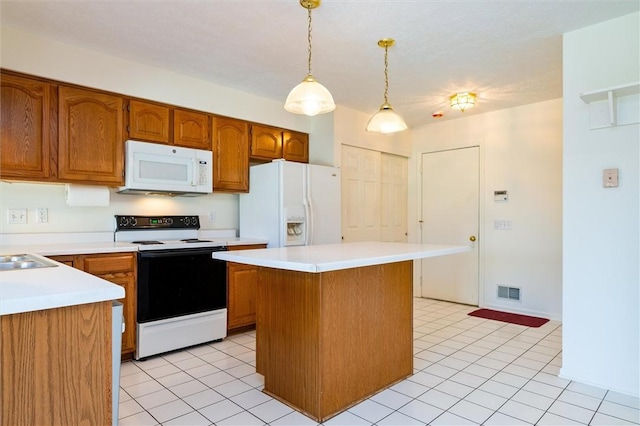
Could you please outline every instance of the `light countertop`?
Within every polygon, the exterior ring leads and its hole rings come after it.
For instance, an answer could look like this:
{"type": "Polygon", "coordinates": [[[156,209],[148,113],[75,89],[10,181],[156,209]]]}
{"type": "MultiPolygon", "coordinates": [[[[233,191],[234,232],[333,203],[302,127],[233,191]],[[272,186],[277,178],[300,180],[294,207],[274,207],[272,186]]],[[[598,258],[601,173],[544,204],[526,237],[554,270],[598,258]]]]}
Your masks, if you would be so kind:
{"type": "Polygon", "coordinates": [[[472,249],[467,246],[428,245],[385,242],[356,242],[349,243],[303,246],[223,252],[212,253],[214,258],[233,262],[273,268],[315,273],[375,265],[410,260],[467,252],[472,249]]]}
{"type": "MultiPolygon", "coordinates": [[[[0,315],[11,314],[119,299],[126,295],[123,287],[60,263],[48,260],[57,266],[44,268],[9,270],[0,271],[0,315]]],[[[0,235],[0,255],[32,254],[38,256],[49,256],[129,252],[138,252],[138,245],[125,242],[114,242],[112,232],[89,233],[7,234],[0,235]]],[[[266,244],[267,240],[235,237],[235,230],[201,231],[200,238],[222,242],[228,246],[259,244],[266,244]]]]}
{"type": "MultiPolygon", "coordinates": [[[[100,232],[96,233],[67,233],[27,234],[2,234],[0,241],[0,255],[27,253],[34,253],[45,256],[71,255],[128,252],[138,252],[138,245],[125,242],[113,242],[113,232],[100,232]]],[[[232,246],[258,244],[267,244],[268,240],[235,237],[236,230],[200,230],[198,237],[202,239],[210,240],[221,243],[227,246],[232,246]]]]}
{"type": "Polygon", "coordinates": [[[70,306],[88,303],[92,303],[123,298],[125,294],[123,287],[57,262],[46,260],[56,266],[51,267],[17,270],[6,270],[0,272],[0,315],[4,315],[70,306]]]}

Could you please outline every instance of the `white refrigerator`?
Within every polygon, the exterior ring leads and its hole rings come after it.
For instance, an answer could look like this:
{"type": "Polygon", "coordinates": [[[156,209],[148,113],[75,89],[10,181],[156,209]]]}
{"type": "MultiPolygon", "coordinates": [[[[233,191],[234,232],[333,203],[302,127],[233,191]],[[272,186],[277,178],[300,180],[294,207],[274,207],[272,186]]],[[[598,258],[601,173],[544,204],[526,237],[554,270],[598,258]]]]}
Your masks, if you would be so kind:
{"type": "Polygon", "coordinates": [[[340,169],[334,167],[306,164],[281,160],[276,160],[272,162],[250,167],[250,193],[239,195],[240,237],[268,239],[268,248],[301,245],[310,245],[336,243],[341,242],[341,224],[340,169]]]}

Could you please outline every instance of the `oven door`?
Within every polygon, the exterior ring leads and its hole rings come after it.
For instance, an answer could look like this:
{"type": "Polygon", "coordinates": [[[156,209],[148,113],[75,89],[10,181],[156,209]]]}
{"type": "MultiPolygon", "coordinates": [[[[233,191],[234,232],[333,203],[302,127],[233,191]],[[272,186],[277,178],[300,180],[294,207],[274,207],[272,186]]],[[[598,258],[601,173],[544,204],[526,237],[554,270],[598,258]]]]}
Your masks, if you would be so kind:
{"type": "Polygon", "coordinates": [[[165,250],[138,252],[138,261],[137,322],[141,323],[226,308],[226,262],[212,258],[212,252],[226,250],[226,247],[165,250]]]}

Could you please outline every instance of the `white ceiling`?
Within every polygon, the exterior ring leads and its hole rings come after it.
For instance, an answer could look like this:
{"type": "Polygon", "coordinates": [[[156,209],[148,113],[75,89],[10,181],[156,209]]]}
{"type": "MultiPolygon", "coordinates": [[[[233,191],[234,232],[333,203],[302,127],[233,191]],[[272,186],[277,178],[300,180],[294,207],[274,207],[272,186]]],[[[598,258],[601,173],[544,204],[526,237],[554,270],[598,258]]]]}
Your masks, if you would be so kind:
{"type": "MultiPolygon", "coordinates": [[[[461,0],[456,1],[408,0],[326,0],[313,12],[313,75],[332,92],[337,104],[373,114],[383,101],[384,79],[384,50],[376,45],[380,38],[391,37],[397,41],[389,50],[389,101],[411,127],[432,122],[431,113],[441,110],[448,119],[562,97],[562,34],[580,28],[640,10],[640,0],[531,1],[461,0]],[[448,96],[458,91],[475,91],[479,98],[477,107],[464,113],[450,110],[447,105],[448,96]]],[[[172,70],[218,84],[283,102],[291,88],[300,82],[307,72],[307,11],[295,0],[158,0],[101,1],[93,0],[57,1],[3,1],[0,13],[2,25],[7,25],[82,47],[172,70]]]]}

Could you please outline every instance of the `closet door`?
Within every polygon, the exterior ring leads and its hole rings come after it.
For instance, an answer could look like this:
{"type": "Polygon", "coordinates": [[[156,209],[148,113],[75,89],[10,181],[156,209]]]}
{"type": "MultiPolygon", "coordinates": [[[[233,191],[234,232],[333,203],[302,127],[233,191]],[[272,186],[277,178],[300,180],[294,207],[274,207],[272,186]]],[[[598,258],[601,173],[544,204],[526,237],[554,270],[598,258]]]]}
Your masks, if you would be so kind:
{"type": "Polygon", "coordinates": [[[342,163],[341,167],[342,177],[342,233],[344,242],[367,241],[379,241],[381,237],[380,225],[381,207],[380,202],[381,162],[381,153],[376,151],[342,145],[342,163]]]}

